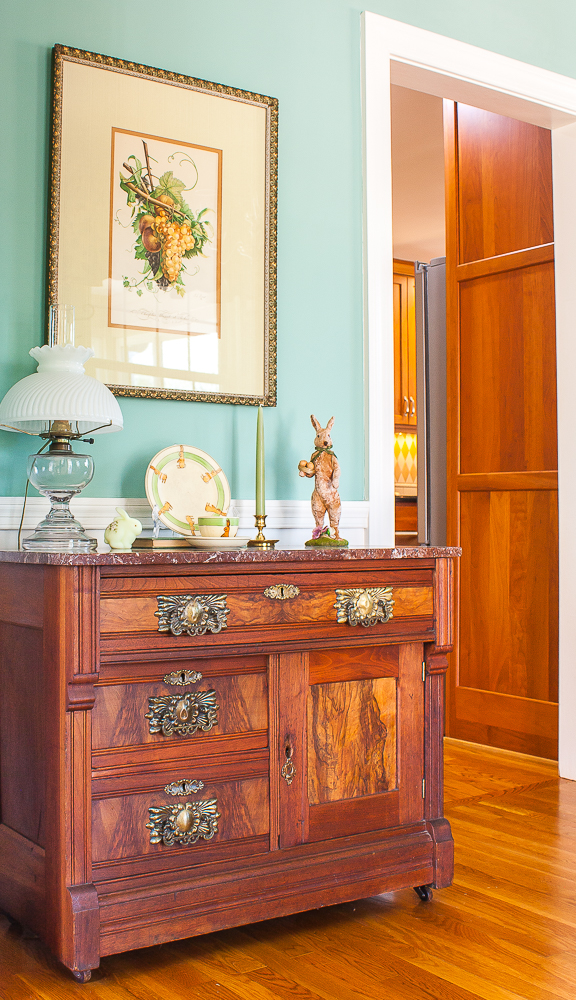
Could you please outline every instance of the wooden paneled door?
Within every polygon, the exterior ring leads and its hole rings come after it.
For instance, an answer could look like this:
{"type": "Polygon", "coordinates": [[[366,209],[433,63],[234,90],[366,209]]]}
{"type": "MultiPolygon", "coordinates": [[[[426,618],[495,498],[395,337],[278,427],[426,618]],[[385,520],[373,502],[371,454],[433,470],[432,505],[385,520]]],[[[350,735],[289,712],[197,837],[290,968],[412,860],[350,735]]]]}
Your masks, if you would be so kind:
{"type": "Polygon", "coordinates": [[[459,649],[451,658],[447,731],[453,737],[551,758],[557,757],[558,597],[557,453],[554,266],[550,131],[464,105],[445,101],[445,135],[447,191],[448,488],[448,543],[463,546],[458,589],[459,649]]]}

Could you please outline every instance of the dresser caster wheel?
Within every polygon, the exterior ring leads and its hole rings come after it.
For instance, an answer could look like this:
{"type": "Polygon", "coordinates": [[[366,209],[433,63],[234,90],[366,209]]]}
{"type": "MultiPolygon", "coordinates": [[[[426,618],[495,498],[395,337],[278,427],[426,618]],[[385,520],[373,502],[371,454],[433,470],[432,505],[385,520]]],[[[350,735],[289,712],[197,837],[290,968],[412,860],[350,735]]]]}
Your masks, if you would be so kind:
{"type": "Polygon", "coordinates": [[[88,969],[89,970],[72,970],[72,974],[75,980],[80,983],[84,984],[88,982],[91,978],[92,970],[88,969]]]}
{"type": "Polygon", "coordinates": [[[414,887],[414,890],[420,899],[424,902],[430,902],[433,898],[432,885],[423,885],[414,887]]]}

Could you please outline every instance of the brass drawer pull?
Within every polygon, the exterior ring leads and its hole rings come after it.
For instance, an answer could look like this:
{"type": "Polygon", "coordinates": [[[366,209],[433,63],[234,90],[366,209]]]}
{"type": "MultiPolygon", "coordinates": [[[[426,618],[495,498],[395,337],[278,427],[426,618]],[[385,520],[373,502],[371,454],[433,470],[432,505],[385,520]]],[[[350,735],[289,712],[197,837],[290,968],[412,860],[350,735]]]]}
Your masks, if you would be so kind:
{"type": "Polygon", "coordinates": [[[218,722],[217,713],[219,706],[216,701],[216,694],[214,690],[194,693],[190,692],[186,694],[156,697],[149,697],[148,702],[149,711],[144,717],[149,720],[149,730],[151,734],[161,733],[165,736],[189,737],[199,730],[209,732],[218,722]]]}
{"type": "Polygon", "coordinates": [[[192,845],[200,839],[211,840],[218,831],[218,821],[220,815],[217,809],[217,798],[207,800],[201,800],[195,803],[183,802],[149,807],[149,822],[145,825],[150,832],[150,843],[155,844],[161,843],[168,847],[192,845]]]}
{"type": "Polygon", "coordinates": [[[201,672],[185,669],[187,670],[175,671],[165,675],[163,679],[164,683],[171,686],[187,686],[201,680],[203,676],[201,672]]]}
{"type": "Polygon", "coordinates": [[[182,779],[177,781],[167,784],[164,789],[167,794],[180,797],[196,793],[204,787],[204,783],[198,779],[182,779]]]}
{"type": "Polygon", "coordinates": [[[336,590],[337,602],[333,605],[337,610],[337,623],[344,623],[354,626],[361,624],[366,627],[372,626],[380,622],[388,622],[393,616],[394,601],[392,597],[392,586],[387,587],[348,589],[336,590]]]}
{"type": "Polygon", "coordinates": [[[264,595],[270,599],[285,600],[291,599],[296,597],[301,593],[297,586],[290,584],[278,584],[269,587],[264,590],[264,595]]]}
{"type": "Polygon", "coordinates": [[[157,595],[158,610],[154,615],[159,618],[158,632],[170,632],[174,635],[185,633],[191,636],[203,635],[207,632],[216,633],[227,627],[227,618],[229,611],[226,605],[226,595],[205,594],[201,595],[167,596],[157,595]]]}
{"type": "Polygon", "coordinates": [[[292,782],[296,773],[296,769],[293,760],[293,748],[288,745],[285,748],[286,760],[281,769],[281,775],[289,786],[292,782]]]}

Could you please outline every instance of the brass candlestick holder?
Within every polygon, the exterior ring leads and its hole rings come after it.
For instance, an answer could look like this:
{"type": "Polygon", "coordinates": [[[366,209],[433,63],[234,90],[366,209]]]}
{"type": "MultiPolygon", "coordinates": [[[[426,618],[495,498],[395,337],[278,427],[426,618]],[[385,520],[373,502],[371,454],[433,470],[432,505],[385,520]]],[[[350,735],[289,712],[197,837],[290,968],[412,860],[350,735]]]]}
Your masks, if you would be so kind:
{"type": "Polygon", "coordinates": [[[274,549],[277,540],[267,539],[262,532],[266,522],[266,515],[261,515],[255,514],[255,524],[258,530],[256,537],[248,541],[247,546],[265,550],[270,549],[274,549]]]}

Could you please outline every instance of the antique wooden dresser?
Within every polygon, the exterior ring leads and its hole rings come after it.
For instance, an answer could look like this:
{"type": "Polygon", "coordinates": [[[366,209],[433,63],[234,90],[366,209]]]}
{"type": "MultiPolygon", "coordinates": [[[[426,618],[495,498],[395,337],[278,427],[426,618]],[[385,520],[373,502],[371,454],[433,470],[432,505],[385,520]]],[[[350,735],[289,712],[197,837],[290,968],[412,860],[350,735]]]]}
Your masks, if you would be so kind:
{"type": "Polygon", "coordinates": [[[215,553],[191,551],[77,555],[0,553],[0,908],[38,933],[80,982],[88,979],[101,956],[391,890],[417,886],[422,897],[451,882],[453,863],[451,832],[442,814],[442,740],[445,655],[452,645],[452,563],[459,549],[356,550],[215,553]]]}

